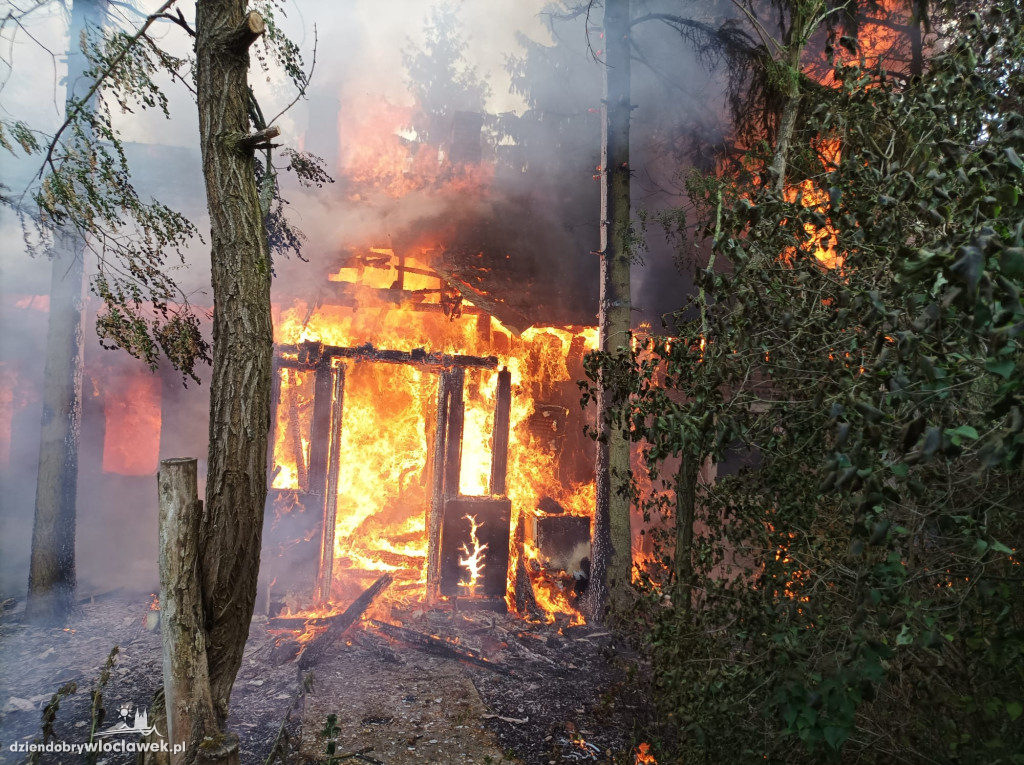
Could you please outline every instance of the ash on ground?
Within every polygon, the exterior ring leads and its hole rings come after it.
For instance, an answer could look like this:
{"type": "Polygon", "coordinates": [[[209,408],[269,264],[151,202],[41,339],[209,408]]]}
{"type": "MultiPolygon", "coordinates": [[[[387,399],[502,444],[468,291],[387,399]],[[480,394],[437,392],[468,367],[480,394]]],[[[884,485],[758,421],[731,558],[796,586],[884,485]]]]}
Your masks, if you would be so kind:
{"type": "MultiPolygon", "coordinates": [[[[383,634],[366,621],[350,629],[309,672],[300,671],[295,660],[280,663],[281,632],[268,630],[266,617],[255,617],[231,702],[230,728],[239,735],[244,765],[266,764],[276,743],[280,762],[305,763],[326,759],[327,746],[333,739],[336,752],[362,753],[353,762],[409,763],[498,762],[533,764],[629,761],[635,732],[649,712],[636,683],[626,682],[633,659],[609,632],[597,627],[534,623],[503,614],[413,609],[391,612],[387,621],[486,656],[494,667],[474,666],[452,657],[434,655],[383,634]]],[[[0,763],[26,763],[28,755],[11,752],[11,743],[42,741],[41,716],[57,690],[73,682],[77,690],[61,699],[53,726],[53,740],[71,743],[88,742],[94,726],[92,695],[114,646],[119,650],[102,692],[103,715],[95,726],[100,731],[118,722],[122,706],[146,708],[163,681],[159,621],[150,597],[121,594],[84,601],[68,628],[48,629],[23,624],[19,608],[0,617],[0,763]]],[[[103,754],[96,761],[110,765],[134,763],[134,754],[103,754]]],[[[39,762],[70,763],[84,759],[77,755],[44,754],[39,762]]]]}

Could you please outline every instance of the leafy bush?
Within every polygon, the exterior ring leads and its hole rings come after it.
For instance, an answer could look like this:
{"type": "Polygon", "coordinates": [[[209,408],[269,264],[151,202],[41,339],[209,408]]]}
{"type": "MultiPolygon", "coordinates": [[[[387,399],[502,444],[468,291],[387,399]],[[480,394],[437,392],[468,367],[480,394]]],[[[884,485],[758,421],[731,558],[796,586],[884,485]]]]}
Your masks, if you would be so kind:
{"type": "Polygon", "coordinates": [[[702,294],[678,313],[670,337],[652,337],[616,354],[594,354],[587,363],[593,380],[601,370],[628,394],[613,423],[641,442],[649,477],[674,489],[647,507],[675,521],[662,572],[646,577],[650,597],[643,618],[667,756],[692,762],[907,762],[1024,763],[1024,573],[1019,556],[1024,536],[1024,204],[1023,21],[1019,4],[1006,3],[984,18],[971,15],[923,77],[901,83],[877,69],[841,65],[835,74],[842,85],[805,110],[816,158],[792,161],[811,182],[779,193],[764,183],[702,181],[691,190],[704,201],[705,229],[720,267],[697,274],[702,294]],[[697,480],[704,460],[720,461],[739,446],[753,450],[756,465],[706,486],[697,480]]]}

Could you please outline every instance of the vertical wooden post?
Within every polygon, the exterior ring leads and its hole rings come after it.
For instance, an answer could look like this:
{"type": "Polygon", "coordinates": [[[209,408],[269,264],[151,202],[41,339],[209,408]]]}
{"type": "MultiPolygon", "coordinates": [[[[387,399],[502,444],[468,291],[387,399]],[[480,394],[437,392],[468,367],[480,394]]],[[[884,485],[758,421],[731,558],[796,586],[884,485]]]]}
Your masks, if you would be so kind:
{"type": "Polygon", "coordinates": [[[196,574],[199,567],[202,506],[197,493],[197,461],[194,457],[162,460],[158,474],[160,602],[161,607],[164,687],[169,744],[187,744],[188,750],[181,759],[174,758],[174,762],[191,762],[204,735],[218,733],[218,727],[210,687],[200,581],[196,574]]]}
{"type": "Polygon", "coordinates": [[[464,422],[464,393],[465,369],[461,367],[456,367],[451,370],[451,388],[449,400],[446,447],[445,450],[444,495],[446,499],[458,497],[459,493],[459,487],[461,468],[462,442],[464,422]]]}
{"type": "Polygon", "coordinates": [[[279,357],[275,354],[272,364],[271,380],[270,425],[268,436],[267,462],[268,468],[267,472],[268,490],[271,486],[273,478],[274,454],[278,428],[281,426],[278,416],[282,385],[282,372],[279,357]]]}
{"type": "Polygon", "coordinates": [[[490,481],[490,494],[495,495],[505,495],[506,491],[511,400],[511,373],[506,369],[502,369],[498,374],[497,390],[493,434],[492,463],[490,481]]]}
{"type": "Polygon", "coordinates": [[[309,482],[308,492],[323,497],[326,493],[328,456],[330,445],[332,399],[333,393],[331,359],[328,357],[321,360],[316,366],[314,384],[314,401],[310,437],[309,482]]]}
{"type": "Polygon", "coordinates": [[[316,586],[316,600],[318,605],[324,605],[329,600],[333,576],[333,568],[338,486],[340,466],[340,447],[343,418],[345,376],[345,365],[339,365],[335,371],[331,418],[329,462],[324,511],[321,556],[316,586]]]}
{"type": "Polygon", "coordinates": [[[520,614],[533,614],[537,612],[537,604],[535,594],[526,565],[524,552],[525,540],[525,514],[520,512],[511,547],[510,566],[513,570],[513,590],[516,611],[520,614]]]}
{"type": "Polygon", "coordinates": [[[427,594],[430,599],[436,596],[440,578],[439,563],[439,543],[444,499],[445,449],[447,438],[448,409],[451,386],[451,379],[448,370],[442,370],[438,379],[438,390],[434,439],[432,454],[432,492],[427,521],[428,539],[427,562],[427,594]]]}

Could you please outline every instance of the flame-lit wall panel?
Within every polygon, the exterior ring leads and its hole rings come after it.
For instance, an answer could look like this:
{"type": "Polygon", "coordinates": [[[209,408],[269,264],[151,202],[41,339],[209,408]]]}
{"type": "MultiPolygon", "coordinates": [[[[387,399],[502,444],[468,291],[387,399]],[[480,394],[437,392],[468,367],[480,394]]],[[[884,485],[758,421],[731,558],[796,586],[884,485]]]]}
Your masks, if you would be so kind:
{"type": "Polygon", "coordinates": [[[446,501],[442,523],[441,542],[440,592],[444,596],[481,597],[503,597],[506,591],[511,517],[511,501],[503,498],[473,498],[462,497],[446,501]],[[472,570],[467,560],[473,557],[477,553],[475,564],[479,567],[479,577],[473,588],[466,584],[472,581],[472,570]],[[476,527],[475,540],[472,534],[474,523],[476,527]]]}
{"type": "Polygon", "coordinates": [[[105,394],[103,407],[105,422],[103,454],[103,471],[128,476],[154,475],[158,466],[161,423],[161,381],[159,377],[146,370],[123,378],[116,384],[112,383],[105,394]]]}

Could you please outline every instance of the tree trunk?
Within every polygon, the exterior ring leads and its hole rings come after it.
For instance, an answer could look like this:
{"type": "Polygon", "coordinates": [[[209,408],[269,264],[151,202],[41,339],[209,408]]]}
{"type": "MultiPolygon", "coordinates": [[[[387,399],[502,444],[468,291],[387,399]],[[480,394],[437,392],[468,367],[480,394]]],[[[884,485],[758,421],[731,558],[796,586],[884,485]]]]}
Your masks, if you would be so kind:
{"type": "Polygon", "coordinates": [[[789,149],[795,129],[802,97],[800,81],[802,53],[808,41],[824,18],[822,13],[825,3],[821,0],[801,0],[790,4],[790,22],[783,39],[784,57],[774,65],[780,67],[779,76],[784,78],[782,107],[780,113],[773,157],[770,168],[773,189],[780,194],[784,191],[789,149]]]}
{"type": "Polygon", "coordinates": [[[922,0],[911,0],[911,17],[909,21],[908,37],[910,42],[911,58],[909,71],[912,76],[922,76],[924,67],[923,44],[923,28],[926,27],[925,7],[922,0]]]}
{"type": "Polygon", "coordinates": [[[693,531],[696,507],[697,485],[701,461],[693,456],[689,456],[684,453],[676,477],[676,525],[674,561],[677,590],[685,613],[689,614],[692,604],[693,552],[693,531]]]}
{"type": "Polygon", "coordinates": [[[801,99],[799,77],[802,46],[790,43],[787,56],[784,62],[786,82],[783,107],[780,116],[776,139],[775,150],[770,168],[774,190],[780,194],[784,191],[789,148],[795,128],[801,99]]]}
{"type": "MultiPolygon", "coordinates": [[[[602,153],[600,321],[601,350],[611,352],[630,343],[630,267],[631,259],[629,135],[631,106],[630,97],[630,0],[606,0],[604,16],[605,51],[602,153]]],[[[629,492],[630,442],[622,429],[608,425],[608,412],[620,402],[613,391],[603,387],[599,392],[597,414],[601,437],[597,445],[597,495],[591,557],[591,579],[583,604],[589,619],[600,620],[609,597],[614,608],[628,602],[632,566],[629,492]]]]}
{"type": "MultiPolygon", "coordinates": [[[[31,623],[62,623],[72,611],[76,583],[75,554],[76,503],[81,412],[82,371],[82,301],[85,243],[73,228],[56,232],[52,264],[48,329],[42,399],[43,409],[26,617],[31,623]]],[[[75,98],[75,87],[88,82],[84,75],[89,65],[80,49],[81,34],[89,27],[102,27],[106,14],[107,0],[74,0],[70,25],[66,98],[69,103],[75,98]]]]}
{"type": "Polygon", "coordinates": [[[254,40],[243,0],[198,0],[196,20],[196,68],[201,147],[211,225],[211,257],[214,303],[209,455],[205,513],[202,520],[201,567],[210,684],[215,711],[222,726],[227,717],[231,690],[241,661],[256,598],[263,515],[267,488],[266,469],[272,351],[269,254],[254,172],[253,149],[242,142],[248,132],[248,45],[254,40]]]}

